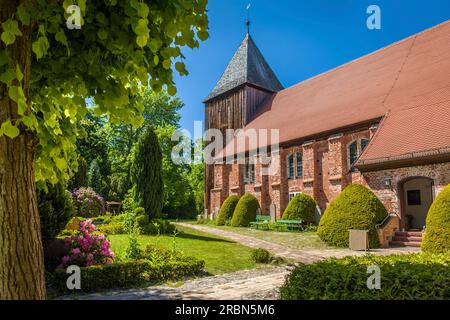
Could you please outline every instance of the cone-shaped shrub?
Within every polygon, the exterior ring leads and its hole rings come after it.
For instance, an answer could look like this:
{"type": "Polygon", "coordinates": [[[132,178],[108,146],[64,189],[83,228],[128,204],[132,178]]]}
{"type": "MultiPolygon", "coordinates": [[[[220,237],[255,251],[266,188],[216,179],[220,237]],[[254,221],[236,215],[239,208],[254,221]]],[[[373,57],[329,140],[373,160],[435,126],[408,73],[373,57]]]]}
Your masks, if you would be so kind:
{"type": "Polygon", "coordinates": [[[133,158],[130,171],[131,175],[131,180],[133,184],[133,197],[136,207],[143,207],[148,215],[150,219],[157,218],[161,213],[163,205],[164,191],[162,168],[162,153],[158,139],[152,127],[146,127],[145,130],[137,143],[133,152],[133,158]]]}
{"type": "Polygon", "coordinates": [[[298,194],[292,198],[284,212],[281,219],[288,220],[297,220],[301,219],[307,224],[313,224],[315,221],[315,211],[317,205],[315,201],[311,196],[304,194],[298,194]]]}
{"type": "Polygon", "coordinates": [[[328,244],[340,247],[347,247],[349,243],[349,229],[358,229],[369,230],[369,244],[371,248],[379,247],[379,241],[375,225],[379,223],[387,216],[387,210],[374,193],[367,188],[359,184],[351,184],[344,189],[329,205],[322,216],[317,232],[320,238],[328,244]]]}
{"type": "Polygon", "coordinates": [[[234,227],[245,227],[249,226],[250,222],[255,221],[256,219],[256,212],[259,207],[258,201],[253,195],[246,193],[240,199],[234,211],[233,216],[230,224],[234,227]]]}
{"type": "Polygon", "coordinates": [[[216,225],[225,225],[227,221],[228,220],[232,218],[235,209],[237,204],[239,201],[239,197],[236,195],[231,195],[224,201],[219,211],[218,216],[216,221],[216,225]]]}
{"type": "Polygon", "coordinates": [[[450,183],[440,192],[429,209],[426,220],[426,228],[423,242],[422,243],[422,249],[424,252],[439,253],[450,252],[450,183]]]}

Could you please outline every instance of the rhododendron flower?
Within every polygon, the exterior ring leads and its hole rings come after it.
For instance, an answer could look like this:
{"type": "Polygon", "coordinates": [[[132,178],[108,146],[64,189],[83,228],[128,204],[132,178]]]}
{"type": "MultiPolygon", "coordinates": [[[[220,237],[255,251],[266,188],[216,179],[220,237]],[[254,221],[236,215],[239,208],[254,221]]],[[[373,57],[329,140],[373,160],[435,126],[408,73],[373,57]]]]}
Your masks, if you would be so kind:
{"type": "Polygon", "coordinates": [[[96,229],[96,227],[91,220],[81,221],[79,225],[79,234],[64,238],[67,250],[67,254],[62,259],[58,268],[63,268],[69,265],[75,264],[81,267],[103,264],[111,264],[115,256],[110,247],[110,243],[103,234],[97,235],[92,234],[96,229]]]}

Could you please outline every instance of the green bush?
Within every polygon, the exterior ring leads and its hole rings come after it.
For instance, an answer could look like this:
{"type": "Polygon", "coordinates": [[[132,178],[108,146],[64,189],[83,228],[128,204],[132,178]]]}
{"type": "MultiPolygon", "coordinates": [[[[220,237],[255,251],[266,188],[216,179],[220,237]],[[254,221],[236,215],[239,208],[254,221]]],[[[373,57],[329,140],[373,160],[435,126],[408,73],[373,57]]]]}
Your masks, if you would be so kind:
{"type": "MultiPolygon", "coordinates": [[[[81,268],[81,292],[90,292],[116,288],[124,288],[139,284],[147,280],[147,272],[152,271],[151,262],[144,260],[114,263],[109,265],[98,265],[81,268]]],[[[63,292],[67,291],[66,282],[68,276],[65,272],[65,270],[57,270],[54,274],[54,281],[53,285],[63,292]]]]}
{"type": "Polygon", "coordinates": [[[256,248],[258,249],[253,249],[251,252],[251,258],[254,262],[259,263],[267,263],[271,262],[272,258],[272,256],[268,250],[261,248],[256,248]]]}
{"type": "Polygon", "coordinates": [[[315,224],[315,213],[317,204],[314,199],[310,196],[306,194],[298,194],[292,198],[289,203],[282,216],[282,220],[303,220],[307,224],[315,224]]]}
{"type": "Polygon", "coordinates": [[[387,215],[386,209],[374,193],[367,188],[359,184],[351,184],[344,189],[329,205],[322,216],[317,232],[320,238],[328,244],[340,247],[348,247],[349,241],[349,229],[360,229],[369,230],[369,242],[370,248],[374,248],[379,247],[379,240],[375,225],[383,220],[387,215]]]}
{"type": "Polygon", "coordinates": [[[380,256],[350,257],[342,259],[329,259],[313,264],[297,266],[287,278],[280,290],[281,299],[286,300],[376,300],[407,300],[430,299],[448,299],[450,292],[449,272],[450,262],[450,255],[410,254],[412,255],[380,256]],[[369,289],[367,283],[370,273],[367,268],[374,265],[380,267],[381,273],[381,289],[369,289]]]}
{"type": "MultiPolygon", "coordinates": [[[[163,281],[180,279],[184,277],[197,275],[202,273],[204,268],[204,262],[193,257],[179,256],[177,258],[166,260],[159,259],[154,261],[145,259],[123,262],[119,262],[108,265],[99,265],[81,268],[81,292],[92,292],[109,289],[120,288],[125,288],[144,284],[148,281],[163,281]]],[[[66,283],[68,275],[62,270],[59,269],[53,273],[53,277],[48,277],[52,280],[51,286],[57,288],[60,293],[67,293],[66,283]]]]}
{"type": "Polygon", "coordinates": [[[117,234],[123,234],[125,233],[125,229],[123,225],[123,223],[112,221],[112,222],[105,224],[96,225],[98,231],[104,234],[108,234],[112,235],[117,234]]]}
{"type": "Polygon", "coordinates": [[[253,195],[246,193],[240,199],[234,211],[231,221],[231,226],[236,227],[248,227],[251,221],[255,221],[257,209],[260,207],[257,199],[253,195]]]}
{"type": "Polygon", "coordinates": [[[71,194],[65,188],[63,184],[59,184],[55,185],[49,185],[47,190],[40,190],[37,192],[38,204],[38,209],[40,214],[42,237],[45,240],[53,239],[62,231],[71,218],[75,215],[75,211],[71,194]]]}
{"type": "Polygon", "coordinates": [[[231,195],[224,201],[219,211],[218,216],[216,220],[216,225],[225,225],[227,221],[231,219],[234,211],[238,202],[239,202],[239,197],[235,195],[231,195]]]}
{"type": "Polygon", "coordinates": [[[437,253],[450,251],[450,183],[438,195],[429,209],[426,220],[426,228],[424,238],[422,244],[422,250],[425,252],[432,252],[437,253]]]}

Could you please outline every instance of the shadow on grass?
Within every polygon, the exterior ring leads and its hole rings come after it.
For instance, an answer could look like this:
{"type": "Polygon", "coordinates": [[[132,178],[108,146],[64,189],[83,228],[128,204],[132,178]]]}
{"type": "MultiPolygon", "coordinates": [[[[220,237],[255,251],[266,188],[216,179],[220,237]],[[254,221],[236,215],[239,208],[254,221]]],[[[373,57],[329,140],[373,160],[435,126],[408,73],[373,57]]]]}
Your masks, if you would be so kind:
{"type": "Polygon", "coordinates": [[[180,232],[177,236],[177,238],[181,238],[188,239],[204,241],[218,242],[235,243],[234,241],[212,237],[205,236],[189,233],[184,232],[180,232]]]}

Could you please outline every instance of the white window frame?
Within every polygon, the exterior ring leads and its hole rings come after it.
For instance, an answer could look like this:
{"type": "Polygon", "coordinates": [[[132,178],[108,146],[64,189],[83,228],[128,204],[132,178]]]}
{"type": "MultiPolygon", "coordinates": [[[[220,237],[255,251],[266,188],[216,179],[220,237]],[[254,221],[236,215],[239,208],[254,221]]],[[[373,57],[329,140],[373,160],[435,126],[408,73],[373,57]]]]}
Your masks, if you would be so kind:
{"type": "Polygon", "coordinates": [[[292,199],[293,198],[297,195],[303,193],[301,192],[289,192],[288,197],[288,201],[289,203],[292,199]]]}

